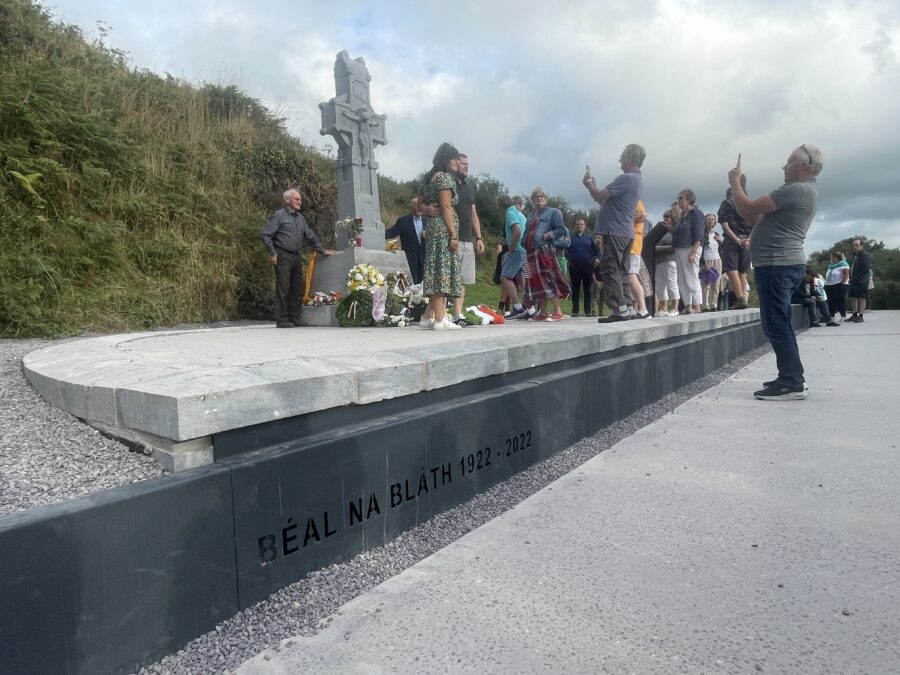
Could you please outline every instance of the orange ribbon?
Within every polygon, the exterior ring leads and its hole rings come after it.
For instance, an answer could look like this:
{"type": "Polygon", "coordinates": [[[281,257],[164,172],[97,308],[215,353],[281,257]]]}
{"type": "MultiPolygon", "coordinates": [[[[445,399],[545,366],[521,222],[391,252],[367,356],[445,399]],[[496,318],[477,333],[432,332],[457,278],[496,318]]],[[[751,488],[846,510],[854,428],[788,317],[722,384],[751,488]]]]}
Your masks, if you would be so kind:
{"type": "Polygon", "coordinates": [[[306,273],[304,294],[302,300],[302,304],[307,305],[312,298],[311,291],[311,287],[315,265],[318,255],[317,251],[313,251],[309,263],[306,273]]]}

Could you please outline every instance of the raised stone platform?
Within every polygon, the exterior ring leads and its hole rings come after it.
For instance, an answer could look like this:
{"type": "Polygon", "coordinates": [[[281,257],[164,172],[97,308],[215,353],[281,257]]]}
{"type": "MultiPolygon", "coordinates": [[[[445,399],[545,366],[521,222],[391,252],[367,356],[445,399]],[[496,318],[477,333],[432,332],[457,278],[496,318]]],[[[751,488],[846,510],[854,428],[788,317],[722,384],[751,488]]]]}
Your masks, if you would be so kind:
{"type": "Polygon", "coordinates": [[[317,327],[283,330],[270,325],[116,335],[67,342],[29,354],[24,359],[25,372],[31,383],[48,402],[106,431],[148,445],[165,468],[177,471],[213,462],[215,434],[347,405],[361,405],[447,387],[484,377],[518,371],[608,351],[758,321],[757,309],[603,325],[584,317],[551,324],[519,322],[444,332],[424,331],[416,327],[347,329],[317,327]]]}
{"type": "Polygon", "coordinates": [[[175,650],[228,617],[311,572],[373,548],[463,502],[760,345],[764,341],[756,310],[601,326],[591,319],[569,319],[562,323],[474,327],[448,333],[408,329],[277,329],[266,326],[137,334],[67,342],[25,357],[29,377],[48,399],[95,424],[157,444],[157,456],[177,469],[201,463],[205,465],[0,519],[0,606],[28,607],[29,612],[0,615],[0,643],[16,646],[0,652],[0,672],[131,672],[175,650]]]}

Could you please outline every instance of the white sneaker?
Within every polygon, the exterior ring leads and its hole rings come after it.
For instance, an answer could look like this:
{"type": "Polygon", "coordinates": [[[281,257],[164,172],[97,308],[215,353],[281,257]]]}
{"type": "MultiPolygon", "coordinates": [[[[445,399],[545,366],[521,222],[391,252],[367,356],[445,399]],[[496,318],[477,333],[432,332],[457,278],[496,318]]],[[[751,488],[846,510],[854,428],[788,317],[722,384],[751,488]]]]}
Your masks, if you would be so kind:
{"type": "Polygon", "coordinates": [[[668,316],[667,312],[663,311],[660,311],[655,314],[655,318],[664,318],[668,316]]]}
{"type": "Polygon", "coordinates": [[[669,311],[667,314],[668,317],[675,317],[679,316],[679,313],[676,311],[669,311]]]}
{"type": "Polygon", "coordinates": [[[451,321],[446,317],[440,322],[434,322],[432,329],[435,330],[459,330],[463,327],[451,321]]]}
{"type": "Polygon", "coordinates": [[[419,328],[424,329],[432,329],[434,324],[434,319],[424,319],[419,321],[419,328]]]}

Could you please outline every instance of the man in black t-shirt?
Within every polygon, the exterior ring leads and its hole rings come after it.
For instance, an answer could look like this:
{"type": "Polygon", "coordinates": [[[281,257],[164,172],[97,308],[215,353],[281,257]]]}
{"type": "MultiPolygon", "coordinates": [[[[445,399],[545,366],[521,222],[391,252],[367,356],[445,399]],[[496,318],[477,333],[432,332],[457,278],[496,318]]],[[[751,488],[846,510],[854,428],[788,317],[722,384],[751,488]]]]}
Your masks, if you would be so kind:
{"type": "Polygon", "coordinates": [[[459,221],[459,250],[460,266],[462,281],[461,295],[454,300],[454,318],[456,323],[464,326],[468,324],[462,314],[465,295],[465,285],[475,283],[476,275],[475,254],[483,254],[484,248],[480,223],[475,204],[475,186],[468,178],[468,171],[469,161],[466,155],[460,153],[456,177],[458,188],[458,201],[456,208],[459,221]]]}
{"type": "MultiPolygon", "coordinates": [[[[751,260],[749,247],[750,227],[746,221],[738,212],[735,206],[731,187],[726,190],[725,200],[721,204],[716,218],[723,228],[724,240],[721,246],[720,255],[723,273],[727,276],[730,288],[734,292],[737,302],[731,309],[747,309],[745,292],[751,260]]],[[[744,190],[746,184],[744,179],[744,190]]]]}

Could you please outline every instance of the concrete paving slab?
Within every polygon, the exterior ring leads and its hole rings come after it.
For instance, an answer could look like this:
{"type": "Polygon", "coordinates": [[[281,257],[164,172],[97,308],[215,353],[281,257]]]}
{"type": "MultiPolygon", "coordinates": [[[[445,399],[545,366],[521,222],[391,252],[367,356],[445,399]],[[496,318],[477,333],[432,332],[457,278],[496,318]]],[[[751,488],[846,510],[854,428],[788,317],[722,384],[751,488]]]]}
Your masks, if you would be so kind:
{"type": "Polygon", "coordinates": [[[799,337],[810,393],[806,401],[766,402],[753,400],[752,391],[774,374],[774,356],[770,354],[593,459],[499,517],[342,607],[316,636],[292,638],[242,664],[240,675],[295,673],[494,672],[665,673],[900,673],[900,421],[898,399],[900,312],[872,312],[864,324],[811,330],[799,337]]]}
{"type": "Polygon", "coordinates": [[[591,318],[568,318],[563,323],[541,324],[519,321],[498,326],[472,327],[457,331],[424,331],[415,326],[401,329],[307,327],[288,331],[265,325],[130,334],[69,341],[24,356],[24,369],[33,386],[52,404],[110,431],[121,428],[127,437],[153,436],[181,442],[277,419],[340,406],[367,403],[457,384],[466,380],[558,362],[582,354],[655,341],[677,335],[715,330],[735,322],[758,322],[757,309],[600,326],[591,318]]]}

